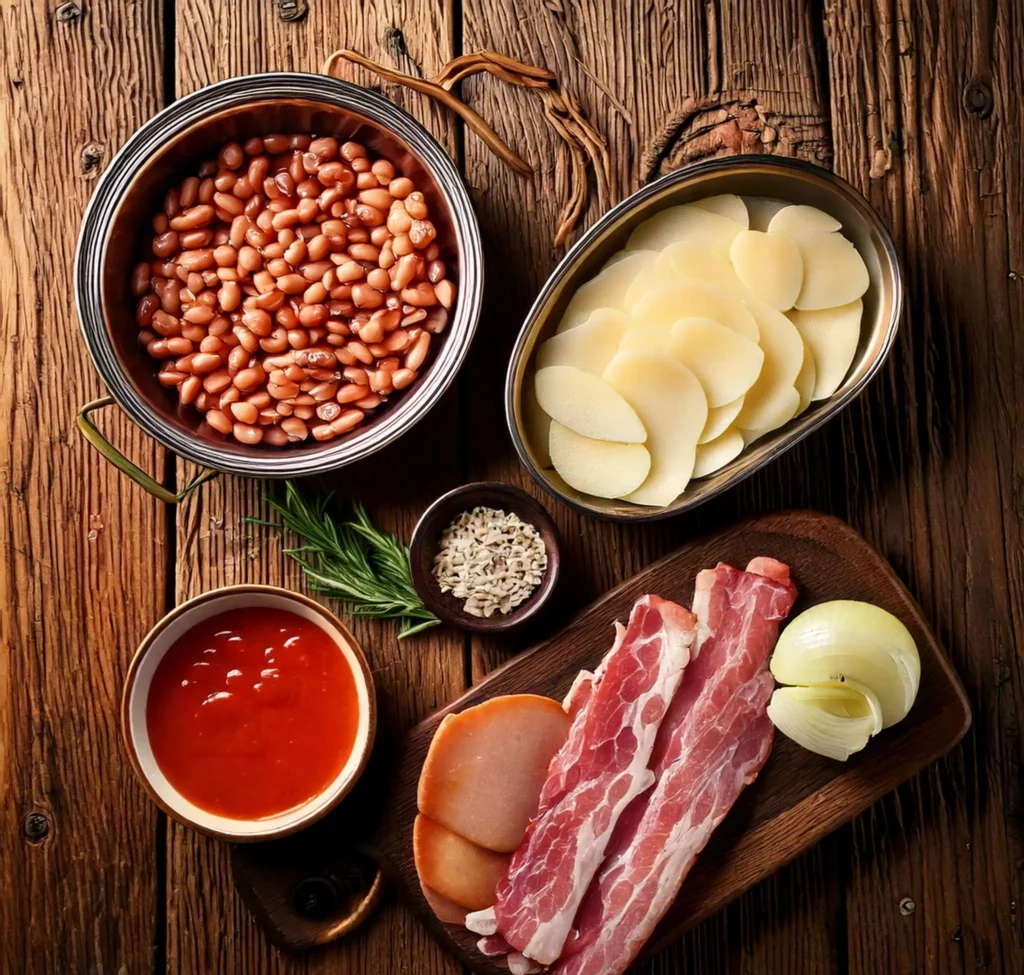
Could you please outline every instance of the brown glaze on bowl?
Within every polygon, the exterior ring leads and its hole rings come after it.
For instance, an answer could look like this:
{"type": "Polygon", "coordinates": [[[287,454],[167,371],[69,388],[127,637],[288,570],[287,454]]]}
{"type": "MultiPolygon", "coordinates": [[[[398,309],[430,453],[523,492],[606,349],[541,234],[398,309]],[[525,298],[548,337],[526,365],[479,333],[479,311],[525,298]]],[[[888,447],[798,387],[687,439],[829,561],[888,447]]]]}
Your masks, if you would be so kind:
{"type": "Polygon", "coordinates": [[[538,615],[556,587],[560,568],[560,549],[555,524],[546,509],[536,500],[520,489],[497,482],[478,482],[459,487],[440,497],[423,513],[414,531],[410,545],[410,555],[413,583],[427,607],[441,619],[463,629],[475,632],[498,632],[512,628],[538,615]],[[507,614],[496,614],[487,618],[473,616],[462,609],[462,600],[442,591],[432,571],[433,561],[438,551],[440,538],[446,527],[462,513],[478,506],[485,506],[516,514],[522,521],[533,525],[541,535],[546,548],[548,564],[541,582],[528,599],[507,614]]]}

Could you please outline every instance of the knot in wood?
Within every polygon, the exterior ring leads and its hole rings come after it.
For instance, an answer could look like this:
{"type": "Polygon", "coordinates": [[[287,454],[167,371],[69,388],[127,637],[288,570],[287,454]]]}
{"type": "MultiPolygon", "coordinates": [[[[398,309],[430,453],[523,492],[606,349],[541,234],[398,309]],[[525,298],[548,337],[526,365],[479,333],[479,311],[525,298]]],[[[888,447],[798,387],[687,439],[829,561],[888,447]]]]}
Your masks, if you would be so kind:
{"type": "Polygon", "coordinates": [[[279,19],[284,22],[292,23],[301,21],[305,18],[308,12],[308,5],[307,0],[277,0],[278,12],[279,19]]]}
{"type": "Polygon", "coordinates": [[[105,152],[105,148],[101,144],[94,142],[90,142],[83,149],[81,155],[81,172],[83,176],[94,177],[98,175],[105,152]]]}
{"type": "Polygon", "coordinates": [[[57,7],[55,11],[55,15],[58,22],[68,23],[76,21],[81,18],[83,14],[83,9],[81,5],[73,0],[68,0],[57,7]]]}
{"type": "Polygon", "coordinates": [[[989,118],[992,112],[994,103],[993,94],[990,87],[981,79],[975,78],[965,87],[963,94],[963,103],[966,110],[971,114],[982,120],[989,118]]]}
{"type": "Polygon", "coordinates": [[[296,887],[293,901],[296,912],[303,917],[316,920],[322,920],[334,913],[338,909],[339,901],[337,892],[330,880],[322,877],[312,877],[300,882],[296,887]]]}
{"type": "Polygon", "coordinates": [[[916,906],[915,902],[910,897],[904,897],[900,902],[899,907],[900,911],[903,916],[908,916],[914,913],[916,906]]]}
{"type": "Polygon", "coordinates": [[[24,822],[24,831],[27,838],[33,843],[37,843],[44,839],[48,834],[49,830],[49,823],[45,814],[38,812],[32,812],[27,815],[24,822]]]}

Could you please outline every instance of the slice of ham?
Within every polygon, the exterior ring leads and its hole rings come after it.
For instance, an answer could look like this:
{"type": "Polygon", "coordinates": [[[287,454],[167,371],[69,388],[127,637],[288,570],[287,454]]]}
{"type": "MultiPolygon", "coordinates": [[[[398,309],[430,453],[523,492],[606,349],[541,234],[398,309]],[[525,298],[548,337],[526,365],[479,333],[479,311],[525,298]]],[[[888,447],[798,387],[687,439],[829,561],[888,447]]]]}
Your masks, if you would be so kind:
{"type": "Polygon", "coordinates": [[[552,971],[561,975],[617,975],[624,972],[675,898],[691,866],[744,787],[754,780],[769,755],[774,731],[765,711],[774,684],[765,664],[777,638],[780,621],[786,617],[796,597],[787,567],[773,559],[754,559],[745,573],[723,564],[698,574],[693,605],[698,621],[698,645],[683,682],[665,717],[651,758],[657,784],[634,801],[620,819],[600,871],[590,887],[576,917],[576,935],[552,971]]]}
{"type": "Polygon", "coordinates": [[[627,627],[621,632],[595,674],[571,696],[574,715],[566,742],[551,761],[537,812],[498,885],[495,912],[497,931],[513,949],[544,966],[558,959],[587,888],[599,866],[620,814],[655,780],[648,764],[660,726],[686,667],[694,635],[695,617],[681,606],[648,594],[635,603],[627,627]]]}

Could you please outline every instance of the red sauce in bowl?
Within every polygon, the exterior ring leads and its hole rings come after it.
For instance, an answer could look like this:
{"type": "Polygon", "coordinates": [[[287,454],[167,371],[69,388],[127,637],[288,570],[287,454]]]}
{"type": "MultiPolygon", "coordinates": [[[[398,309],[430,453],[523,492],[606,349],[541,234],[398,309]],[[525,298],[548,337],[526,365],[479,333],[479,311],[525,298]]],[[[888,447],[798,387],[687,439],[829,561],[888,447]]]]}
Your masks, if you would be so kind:
{"type": "Polygon", "coordinates": [[[257,820],[287,812],[320,795],[342,770],[354,747],[359,719],[357,688],[352,668],[333,638],[316,624],[284,609],[251,606],[220,613],[196,625],[171,646],[155,671],[147,702],[147,729],[155,760],[170,783],[183,797],[209,813],[242,820],[257,820]]]}

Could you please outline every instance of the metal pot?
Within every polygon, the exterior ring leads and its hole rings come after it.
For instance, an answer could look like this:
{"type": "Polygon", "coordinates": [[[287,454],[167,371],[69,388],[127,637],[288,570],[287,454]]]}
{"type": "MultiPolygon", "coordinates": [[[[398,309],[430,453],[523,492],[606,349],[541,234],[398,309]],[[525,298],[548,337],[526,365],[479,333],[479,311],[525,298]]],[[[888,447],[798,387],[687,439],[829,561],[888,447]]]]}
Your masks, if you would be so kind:
{"type": "Polygon", "coordinates": [[[507,421],[518,456],[538,484],[561,501],[583,513],[615,521],[648,521],[681,514],[729,489],[795,445],[854,400],[881,367],[895,341],[903,304],[903,285],[895,247],[882,221],[859,193],[834,173],[800,160],[773,156],[732,156],[703,161],[671,173],[643,187],[603,216],[570,250],[552,273],[530,310],[513,349],[506,378],[505,399],[507,421]],[[528,435],[523,406],[523,384],[533,380],[532,357],[537,345],[553,334],[574,291],[595,275],[614,252],[623,246],[633,228],[659,210],[718,194],[732,194],[815,206],[840,220],[843,234],[854,243],[866,263],[871,283],[865,297],[859,346],[846,378],[831,396],[816,403],[788,423],[747,446],[733,462],[711,476],[691,482],[677,499],[664,507],[650,507],[585,495],[566,484],[552,468],[545,466],[528,435]]]}
{"type": "Polygon", "coordinates": [[[462,180],[447,154],[421,125],[382,96],[363,88],[321,75],[294,73],[273,73],[235,78],[205,87],[175,102],[140,128],[127,142],[104,173],[85,213],[75,259],[75,292],[82,330],[91,355],[111,395],[84,406],[77,419],[80,430],[107,459],[157,497],[172,503],[217,472],[264,477],[304,476],[339,468],[372,454],[405,433],[428,412],[452,382],[467,352],[479,318],[483,283],[482,251],[477,221],[462,180]],[[437,353],[413,386],[370,420],[340,439],[278,447],[246,445],[212,431],[191,408],[180,406],[174,393],[159,386],[153,361],[138,344],[129,276],[154,212],[160,209],[166,189],[229,141],[275,132],[311,132],[357,140],[391,161],[424,192],[438,233],[437,240],[458,284],[458,296],[437,353]],[[103,437],[90,418],[91,412],[115,401],[145,431],[175,453],[208,469],[177,496],[128,460],[103,437]]]}

